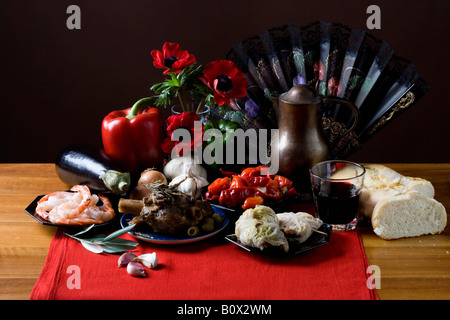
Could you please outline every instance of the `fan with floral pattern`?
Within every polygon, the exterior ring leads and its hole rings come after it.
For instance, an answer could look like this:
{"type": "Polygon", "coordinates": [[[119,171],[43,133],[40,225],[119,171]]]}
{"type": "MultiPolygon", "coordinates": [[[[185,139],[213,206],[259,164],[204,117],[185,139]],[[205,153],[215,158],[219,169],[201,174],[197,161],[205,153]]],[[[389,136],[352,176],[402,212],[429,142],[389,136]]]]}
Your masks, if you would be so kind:
{"type": "Polygon", "coordinates": [[[227,53],[226,58],[235,62],[240,70],[244,72],[248,82],[247,93],[245,97],[238,99],[233,107],[225,116],[240,122],[244,128],[277,128],[277,123],[271,97],[287,91],[296,84],[309,84],[315,88],[318,94],[343,98],[355,104],[359,111],[359,123],[353,135],[344,139],[340,134],[353,122],[353,115],[347,108],[338,106],[322,110],[322,128],[328,139],[332,158],[346,158],[360,148],[364,142],[410,107],[428,91],[429,87],[418,75],[413,64],[408,60],[398,57],[387,43],[364,31],[351,29],[341,24],[333,23],[315,22],[305,26],[290,24],[266,30],[262,36],[255,35],[246,39],[227,53]]]}

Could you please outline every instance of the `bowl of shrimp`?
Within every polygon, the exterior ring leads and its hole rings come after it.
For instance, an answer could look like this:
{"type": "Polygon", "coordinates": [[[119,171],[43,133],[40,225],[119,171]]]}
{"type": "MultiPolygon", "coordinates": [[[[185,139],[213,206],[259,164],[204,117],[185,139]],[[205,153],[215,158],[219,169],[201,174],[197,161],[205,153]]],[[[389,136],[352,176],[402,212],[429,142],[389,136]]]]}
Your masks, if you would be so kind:
{"type": "Polygon", "coordinates": [[[43,195],[37,196],[34,200],[25,210],[30,216],[43,225],[80,227],[81,226],[97,225],[99,226],[107,224],[115,220],[116,214],[111,200],[105,194],[94,194],[86,185],[75,185],[70,190],[64,191],[58,191],[43,195]]]}

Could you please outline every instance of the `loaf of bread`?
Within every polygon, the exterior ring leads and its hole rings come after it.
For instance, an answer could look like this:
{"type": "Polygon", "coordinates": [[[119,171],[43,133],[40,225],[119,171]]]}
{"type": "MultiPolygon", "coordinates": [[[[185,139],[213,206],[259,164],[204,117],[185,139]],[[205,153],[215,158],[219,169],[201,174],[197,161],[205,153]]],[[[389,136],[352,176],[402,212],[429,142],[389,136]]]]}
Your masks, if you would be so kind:
{"type": "Polygon", "coordinates": [[[382,200],[387,198],[414,190],[419,192],[430,198],[434,198],[434,187],[430,182],[424,179],[404,176],[397,172],[385,166],[377,164],[366,164],[364,166],[366,170],[363,187],[360,194],[359,213],[368,218],[372,218],[372,213],[377,203],[382,200]]]}
{"type": "Polygon", "coordinates": [[[375,206],[371,219],[374,232],[382,238],[387,240],[431,234],[436,234],[443,231],[447,222],[447,216],[445,208],[442,204],[434,199],[428,197],[417,191],[410,191],[404,194],[395,195],[384,199],[378,202],[375,206]]]}
{"type": "Polygon", "coordinates": [[[394,239],[439,233],[443,231],[447,222],[447,214],[444,206],[434,199],[434,188],[430,182],[424,179],[404,176],[397,172],[385,166],[376,164],[365,164],[366,172],[364,180],[364,185],[360,197],[359,212],[371,220],[373,229],[376,234],[384,239],[394,239]]]}

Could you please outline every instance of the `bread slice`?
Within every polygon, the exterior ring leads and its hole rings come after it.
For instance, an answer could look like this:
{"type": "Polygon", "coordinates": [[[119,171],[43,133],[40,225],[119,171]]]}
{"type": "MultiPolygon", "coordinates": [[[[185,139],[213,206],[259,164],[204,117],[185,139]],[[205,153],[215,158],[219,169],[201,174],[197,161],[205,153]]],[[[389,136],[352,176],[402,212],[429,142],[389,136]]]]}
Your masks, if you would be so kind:
{"type": "Polygon", "coordinates": [[[377,203],[382,200],[393,196],[403,194],[409,191],[415,190],[430,198],[433,198],[435,193],[433,185],[425,179],[405,176],[385,166],[377,164],[366,164],[364,166],[366,170],[363,187],[360,195],[359,210],[360,214],[370,218],[377,203]]]}
{"type": "Polygon", "coordinates": [[[417,191],[411,191],[404,194],[395,195],[384,199],[378,202],[375,206],[371,219],[374,232],[383,239],[394,239],[418,236],[428,234],[437,234],[443,231],[447,222],[447,216],[445,208],[442,204],[435,200],[424,195],[417,191]]]}

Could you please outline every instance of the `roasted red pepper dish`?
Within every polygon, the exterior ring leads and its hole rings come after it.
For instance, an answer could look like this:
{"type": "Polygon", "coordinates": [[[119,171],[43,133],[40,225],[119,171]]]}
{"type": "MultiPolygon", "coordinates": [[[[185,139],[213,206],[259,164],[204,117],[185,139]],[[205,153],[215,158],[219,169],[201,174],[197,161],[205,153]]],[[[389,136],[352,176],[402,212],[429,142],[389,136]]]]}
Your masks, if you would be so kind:
{"type": "Polygon", "coordinates": [[[292,181],[280,175],[273,175],[262,173],[269,171],[266,166],[244,168],[240,174],[231,172],[221,171],[227,177],[218,178],[209,185],[205,195],[207,200],[220,202],[218,204],[231,208],[235,208],[240,206],[244,209],[253,208],[257,205],[260,205],[289,196],[297,195],[297,191],[294,189],[292,181]],[[267,168],[267,171],[262,170],[267,168]]]}

